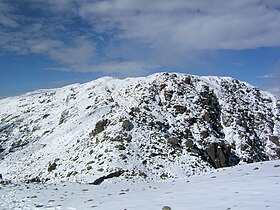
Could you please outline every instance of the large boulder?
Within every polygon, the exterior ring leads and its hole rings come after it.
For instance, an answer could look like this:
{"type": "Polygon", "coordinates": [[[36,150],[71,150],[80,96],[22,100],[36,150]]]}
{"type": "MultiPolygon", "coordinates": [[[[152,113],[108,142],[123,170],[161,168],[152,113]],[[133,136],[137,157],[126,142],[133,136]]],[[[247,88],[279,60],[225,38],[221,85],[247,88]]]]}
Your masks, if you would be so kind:
{"type": "Polygon", "coordinates": [[[239,160],[239,159],[233,152],[232,154],[232,149],[230,145],[225,144],[225,142],[213,142],[215,143],[211,143],[206,146],[206,152],[208,161],[213,167],[217,168],[231,166],[238,164],[239,160]]]}

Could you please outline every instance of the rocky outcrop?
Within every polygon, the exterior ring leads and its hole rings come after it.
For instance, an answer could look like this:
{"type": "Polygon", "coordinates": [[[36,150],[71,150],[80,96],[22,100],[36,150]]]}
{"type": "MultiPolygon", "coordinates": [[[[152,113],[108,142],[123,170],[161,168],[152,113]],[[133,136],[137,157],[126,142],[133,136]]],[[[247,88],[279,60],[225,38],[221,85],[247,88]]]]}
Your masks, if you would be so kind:
{"type": "Polygon", "coordinates": [[[233,166],[237,164],[240,160],[232,150],[232,147],[224,142],[220,141],[222,142],[216,142],[206,145],[206,155],[208,161],[213,167],[218,168],[222,167],[233,166]]]}
{"type": "Polygon", "coordinates": [[[109,179],[121,176],[124,172],[123,170],[120,170],[109,174],[105,176],[103,176],[95,180],[94,182],[88,184],[96,185],[99,185],[100,184],[107,179],[109,179]]]}

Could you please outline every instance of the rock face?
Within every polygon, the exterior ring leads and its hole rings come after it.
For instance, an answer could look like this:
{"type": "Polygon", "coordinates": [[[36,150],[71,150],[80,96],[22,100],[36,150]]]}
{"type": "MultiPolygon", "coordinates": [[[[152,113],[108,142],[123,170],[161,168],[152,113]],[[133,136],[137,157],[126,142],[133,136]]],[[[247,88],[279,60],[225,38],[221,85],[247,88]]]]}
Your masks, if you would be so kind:
{"type": "Polygon", "coordinates": [[[203,77],[171,73],[162,73],[143,78],[130,78],[123,80],[106,77],[84,84],[77,84],[58,89],[37,91],[20,96],[0,100],[0,172],[7,179],[26,181],[36,180],[45,181],[58,181],[63,180],[78,181],[98,184],[113,177],[129,179],[140,176],[144,179],[162,179],[192,175],[213,168],[231,166],[245,162],[254,162],[280,158],[279,140],[280,136],[280,99],[266,92],[263,92],[248,84],[231,78],[203,77]]]}
{"type": "Polygon", "coordinates": [[[230,144],[225,144],[225,142],[213,142],[215,143],[211,143],[207,146],[206,147],[206,156],[208,157],[208,161],[213,167],[218,168],[223,167],[237,165],[240,160],[240,158],[233,152],[232,151],[232,146],[228,145],[230,144]]]}

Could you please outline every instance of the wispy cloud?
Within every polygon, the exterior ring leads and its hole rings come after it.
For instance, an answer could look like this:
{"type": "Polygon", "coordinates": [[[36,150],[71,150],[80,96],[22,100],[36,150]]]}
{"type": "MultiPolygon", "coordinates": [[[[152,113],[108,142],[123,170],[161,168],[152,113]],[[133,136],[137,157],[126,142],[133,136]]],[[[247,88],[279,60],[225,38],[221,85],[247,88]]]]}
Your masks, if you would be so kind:
{"type": "Polygon", "coordinates": [[[202,0],[152,0],[106,0],[102,1],[74,0],[31,0],[17,1],[0,0],[0,49],[2,53],[19,53],[24,54],[33,53],[45,56],[52,60],[56,70],[67,69],[73,71],[94,71],[109,72],[127,72],[149,70],[164,65],[176,67],[181,63],[177,61],[200,55],[201,51],[254,49],[261,47],[280,47],[280,2],[276,0],[261,1],[257,0],[240,0],[230,1],[218,0],[214,1],[202,0]]]}
{"type": "Polygon", "coordinates": [[[92,57],[94,56],[95,48],[92,44],[92,43],[86,40],[80,39],[82,40],[74,40],[72,44],[67,45],[61,41],[55,40],[44,39],[42,40],[29,40],[30,51],[33,53],[40,53],[45,54],[53,60],[56,61],[61,64],[70,65],[68,66],[77,65],[82,65],[89,62],[92,57]]]}
{"type": "Polygon", "coordinates": [[[118,61],[120,62],[110,62],[98,64],[84,65],[73,65],[73,67],[56,67],[58,66],[52,67],[51,67],[46,68],[50,70],[67,71],[72,71],[87,72],[106,73],[111,75],[126,76],[137,76],[145,74],[149,72],[150,70],[159,68],[160,66],[144,62],[132,61],[122,61],[124,62],[118,61]]]}
{"type": "Polygon", "coordinates": [[[15,19],[14,15],[12,13],[14,12],[14,8],[8,4],[3,1],[1,2],[0,0],[0,28],[2,24],[2,26],[5,26],[10,27],[15,28],[13,27],[18,27],[18,24],[16,20],[15,19]]]}
{"type": "Polygon", "coordinates": [[[274,65],[274,67],[272,73],[266,74],[259,77],[269,80],[267,81],[269,81],[266,88],[268,91],[276,95],[280,96],[280,65],[280,61],[274,65]]]}

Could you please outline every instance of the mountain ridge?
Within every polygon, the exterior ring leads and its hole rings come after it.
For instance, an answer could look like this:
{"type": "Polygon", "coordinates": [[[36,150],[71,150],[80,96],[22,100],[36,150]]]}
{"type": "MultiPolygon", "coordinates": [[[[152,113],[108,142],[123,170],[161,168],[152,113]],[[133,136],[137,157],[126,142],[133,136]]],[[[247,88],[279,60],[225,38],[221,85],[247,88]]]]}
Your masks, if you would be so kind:
{"type": "Polygon", "coordinates": [[[178,177],[187,176],[216,168],[245,163],[276,159],[280,157],[279,143],[280,133],[280,99],[267,92],[262,91],[248,84],[229,77],[197,76],[174,73],[157,73],[147,77],[120,79],[105,77],[83,84],[68,85],[62,88],[30,92],[24,95],[0,100],[1,109],[0,114],[0,172],[6,179],[22,181],[61,181],[65,180],[92,183],[99,179],[103,181],[116,176],[125,179],[131,179],[140,177],[144,179],[165,179],[171,177],[178,177]]]}

